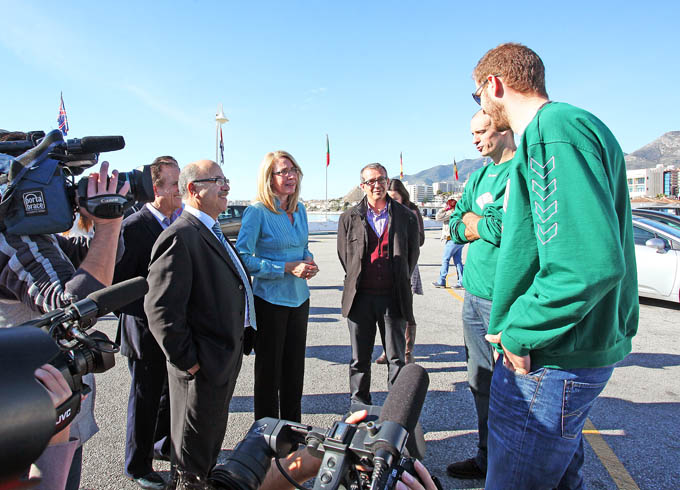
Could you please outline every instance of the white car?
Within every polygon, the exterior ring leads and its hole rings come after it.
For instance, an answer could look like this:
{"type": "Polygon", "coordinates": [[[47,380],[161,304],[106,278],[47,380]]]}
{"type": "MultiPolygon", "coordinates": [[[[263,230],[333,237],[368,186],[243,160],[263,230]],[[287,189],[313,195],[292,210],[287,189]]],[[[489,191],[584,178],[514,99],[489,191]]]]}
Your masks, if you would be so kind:
{"type": "Polygon", "coordinates": [[[664,224],[647,218],[633,217],[633,226],[638,278],[638,288],[640,296],[658,299],[680,303],[680,231],[664,224]]]}

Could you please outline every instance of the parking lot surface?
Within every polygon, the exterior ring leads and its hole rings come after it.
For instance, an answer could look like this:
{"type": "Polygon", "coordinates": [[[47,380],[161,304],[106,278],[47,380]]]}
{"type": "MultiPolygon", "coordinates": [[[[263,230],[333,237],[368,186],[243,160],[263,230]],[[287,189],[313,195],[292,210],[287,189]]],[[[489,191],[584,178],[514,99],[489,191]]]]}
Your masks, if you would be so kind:
{"type": "MultiPolygon", "coordinates": [[[[647,300],[641,300],[639,333],[633,342],[633,352],[618,365],[611,380],[592,410],[586,432],[585,480],[590,489],[680,489],[680,309],[676,304],[647,300]]],[[[445,473],[446,464],[473,456],[475,451],[477,422],[472,397],[467,386],[461,317],[463,291],[433,288],[430,283],[438,277],[442,247],[438,230],[429,231],[418,262],[426,294],[414,298],[414,309],[418,327],[415,353],[417,362],[429,372],[430,386],[421,417],[428,448],[425,465],[442,480],[444,488],[483,488],[483,480],[463,481],[450,478],[445,473]]],[[[321,271],[310,283],[311,298],[302,422],[326,428],[349,408],[348,364],[350,353],[347,325],[339,312],[343,273],[337,258],[334,234],[310,236],[310,248],[321,271]]],[[[97,376],[96,417],[101,431],[85,445],[82,489],[134,489],[138,487],[122,475],[129,376],[126,359],[118,356],[116,367],[97,376]]],[[[221,458],[245,435],[253,420],[253,356],[247,356],[244,361],[230,409],[229,422],[221,458]]],[[[374,363],[372,386],[375,403],[383,403],[387,392],[387,369],[374,363]]],[[[115,339],[116,320],[111,316],[99,321],[97,327],[115,339]]],[[[156,462],[156,469],[167,476],[168,463],[156,462]]],[[[379,337],[373,358],[381,353],[379,337]]]]}

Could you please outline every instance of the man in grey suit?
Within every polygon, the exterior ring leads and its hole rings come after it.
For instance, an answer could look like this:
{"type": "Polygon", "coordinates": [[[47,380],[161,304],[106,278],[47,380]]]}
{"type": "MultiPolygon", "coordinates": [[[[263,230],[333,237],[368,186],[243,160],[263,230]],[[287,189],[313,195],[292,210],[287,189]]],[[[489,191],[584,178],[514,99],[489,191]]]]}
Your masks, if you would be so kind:
{"type": "MultiPolygon", "coordinates": [[[[179,186],[185,205],[182,215],[160,235],[153,248],[148,278],[149,290],[144,305],[150,328],[166,357],[171,411],[172,462],[176,470],[176,489],[200,489],[211,488],[206,478],[215,464],[226,429],[229,405],[241,365],[246,327],[255,327],[252,288],[245,269],[232,245],[222,235],[216,217],[227,208],[228,182],[217,163],[207,160],[200,160],[186,166],[179,175],[179,186]]],[[[246,335],[247,345],[252,335],[246,335]]]]}

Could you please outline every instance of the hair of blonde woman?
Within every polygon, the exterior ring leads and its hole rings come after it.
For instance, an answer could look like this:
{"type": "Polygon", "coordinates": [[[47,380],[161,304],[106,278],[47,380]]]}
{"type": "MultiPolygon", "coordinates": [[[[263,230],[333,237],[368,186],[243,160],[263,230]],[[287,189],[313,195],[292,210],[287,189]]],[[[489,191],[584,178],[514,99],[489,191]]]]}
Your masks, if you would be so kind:
{"type": "Polygon", "coordinates": [[[291,154],[282,150],[273,152],[267,153],[261,162],[258,174],[257,187],[257,194],[255,200],[263,203],[266,208],[275,213],[279,214],[276,204],[276,194],[274,193],[272,181],[275,177],[273,174],[276,161],[282,158],[288,159],[298,171],[298,178],[295,192],[289,196],[285,210],[288,214],[297,211],[298,201],[301,189],[301,182],[303,174],[299,165],[291,154]]]}

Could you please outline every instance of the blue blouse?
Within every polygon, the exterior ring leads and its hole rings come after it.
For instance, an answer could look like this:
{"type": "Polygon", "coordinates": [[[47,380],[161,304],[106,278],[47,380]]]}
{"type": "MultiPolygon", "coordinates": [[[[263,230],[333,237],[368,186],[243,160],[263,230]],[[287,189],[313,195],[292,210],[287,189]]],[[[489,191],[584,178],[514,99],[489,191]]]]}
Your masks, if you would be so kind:
{"type": "Polygon", "coordinates": [[[298,203],[297,210],[293,215],[292,225],[285,211],[280,208],[278,200],[275,201],[281,214],[276,214],[265,207],[260,201],[247,207],[243,215],[241,227],[236,243],[236,248],[253,278],[253,293],[269,303],[296,308],[310,297],[307,280],[285,273],[285,263],[313,257],[308,248],[308,226],[306,210],[302,203],[298,203]]]}

